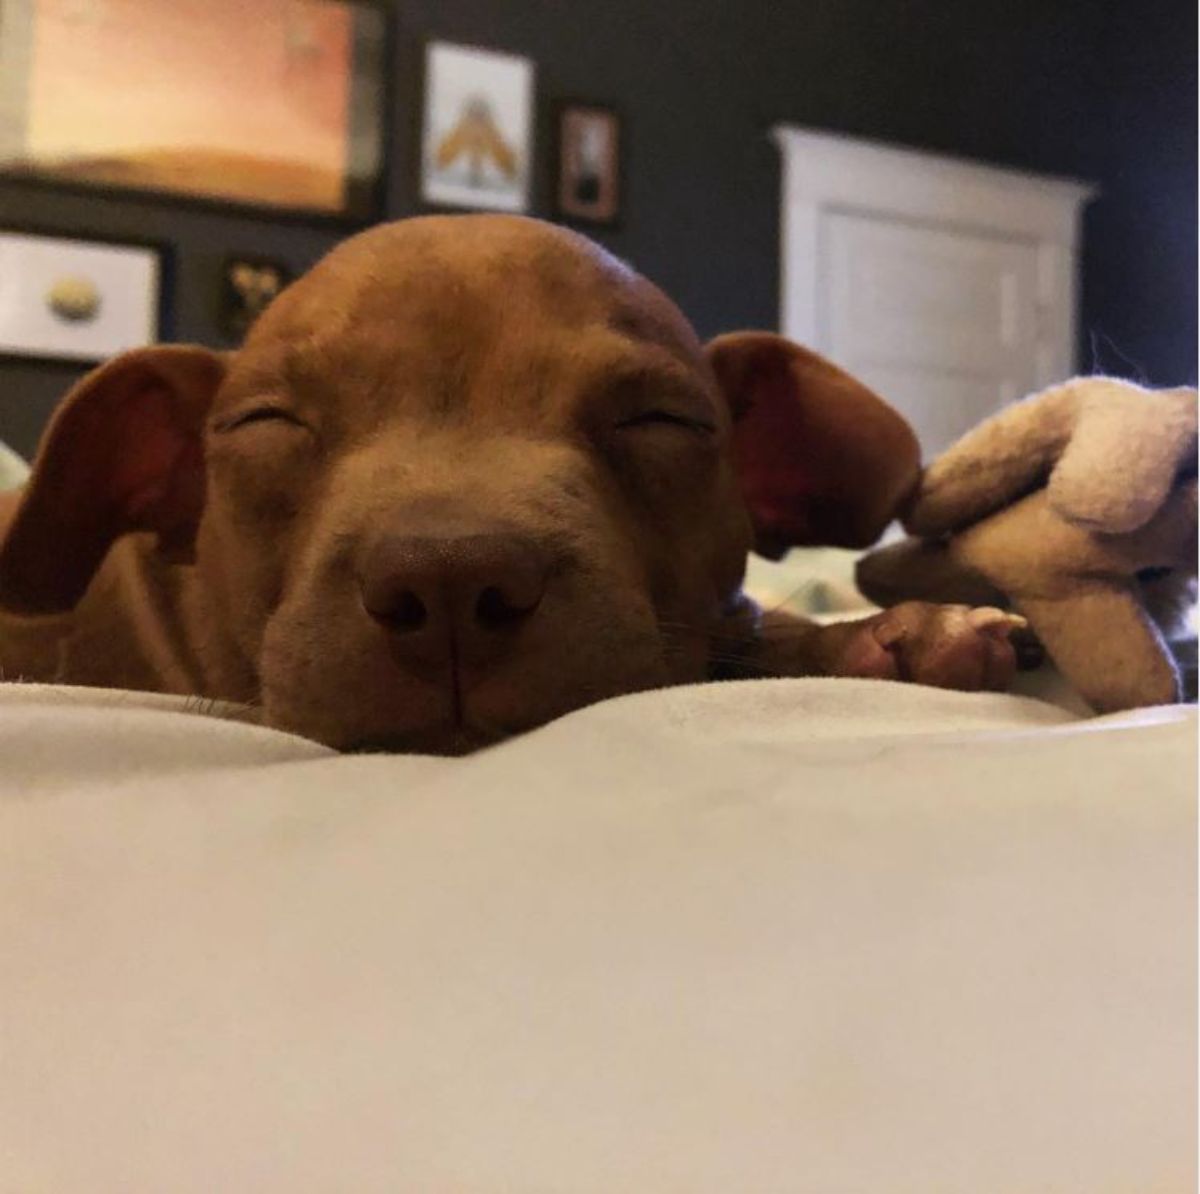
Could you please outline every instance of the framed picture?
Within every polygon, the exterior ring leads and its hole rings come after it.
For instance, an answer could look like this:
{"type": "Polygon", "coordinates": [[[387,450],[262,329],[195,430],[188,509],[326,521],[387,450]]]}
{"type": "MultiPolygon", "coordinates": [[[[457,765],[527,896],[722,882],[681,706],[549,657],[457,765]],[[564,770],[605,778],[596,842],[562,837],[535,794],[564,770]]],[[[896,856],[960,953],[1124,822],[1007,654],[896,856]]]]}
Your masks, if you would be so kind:
{"type": "Polygon", "coordinates": [[[227,338],[240,341],[253,323],[292,278],[292,272],[288,266],[277,260],[258,257],[228,257],[222,266],[218,320],[219,328],[227,338]]]}
{"type": "Polygon", "coordinates": [[[34,183],[148,194],[359,222],[372,218],[380,209],[388,35],[385,6],[370,0],[213,0],[183,4],[149,0],[22,0],[0,5],[0,174],[34,183]]]}
{"type": "Polygon", "coordinates": [[[522,212],[528,210],[533,148],[534,65],[526,58],[479,49],[432,42],[427,48],[421,160],[421,194],[426,203],[443,206],[522,212]]]}
{"type": "Polygon", "coordinates": [[[83,240],[31,232],[0,230],[0,354],[60,362],[95,363],[124,350],[153,343],[159,339],[164,254],[156,245],[83,240]]]}
{"type": "Polygon", "coordinates": [[[575,221],[599,224],[614,224],[620,216],[621,174],[620,170],[621,124],[617,112],[607,107],[578,103],[566,103],[560,106],[558,124],[558,173],[556,189],[556,204],[559,214],[575,221]]]}

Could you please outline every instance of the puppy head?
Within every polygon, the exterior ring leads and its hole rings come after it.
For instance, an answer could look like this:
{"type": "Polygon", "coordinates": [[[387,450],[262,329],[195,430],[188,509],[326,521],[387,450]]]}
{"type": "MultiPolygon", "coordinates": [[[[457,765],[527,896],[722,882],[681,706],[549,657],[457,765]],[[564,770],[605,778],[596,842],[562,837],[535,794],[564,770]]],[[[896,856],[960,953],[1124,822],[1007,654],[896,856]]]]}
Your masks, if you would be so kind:
{"type": "Polygon", "coordinates": [[[916,476],[916,445],[901,419],[835,368],[773,335],[724,336],[704,350],[680,312],[649,283],[581,237],[534,221],[508,217],[432,217],[381,226],[346,242],[275,300],[230,362],[196,349],[142,350],[110,364],[80,384],[49,431],[28,492],[0,556],[0,599],[29,609],[70,606],[114,536],[130,529],[154,529],[173,551],[191,550],[219,622],[257,675],[267,722],[339,746],[461,751],[530,727],[606,695],[705,678],[712,638],[737,597],[749,546],[776,553],[793,542],[871,542],[916,476]],[[54,534],[87,541],[75,567],[59,573],[38,541],[55,520],[54,534]],[[72,472],[81,452],[94,462],[89,472],[72,472]]]}

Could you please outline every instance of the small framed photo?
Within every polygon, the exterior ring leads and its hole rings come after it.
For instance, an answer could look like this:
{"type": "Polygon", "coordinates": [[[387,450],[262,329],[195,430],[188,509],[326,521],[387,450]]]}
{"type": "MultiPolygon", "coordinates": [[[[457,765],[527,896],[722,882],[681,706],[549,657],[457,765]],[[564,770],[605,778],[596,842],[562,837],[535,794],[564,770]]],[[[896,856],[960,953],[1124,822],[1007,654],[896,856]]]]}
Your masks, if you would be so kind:
{"type": "Polygon", "coordinates": [[[0,230],[0,355],[35,358],[57,362],[95,363],[122,351],[156,342],[160,337],[160,317],[165,255],[159,245],[85,240],[33,232],[0,230]]]}
{"type": "Polygon", "coordinates": [[[277,260],[253,256],[227,257],[222,267],[218,319],[219,328],[227,338],[240,341],[258,317],[286,285],[292,280],[293,274],[287,265],[277,260]]]}
{"type": "Polygon", "coordinates": [[[508,54],[442,43],[432,43],[427,46],[421,160],[421,196],[426,203],[441,206],[521,212],[528,210],[533,151],[534,65],[529,59],[508,54]]]}
{"type": "Polygon", "coordinates": [[[360,223],[373,219],[381,208],[390,43],[389,5],[377,0],[210,0],[188,3],[152,3],[109,0],[21,0],[0,6],[0,174],[33,185],[153,195],[161,199],[270,211],[272,215],[360,223]]]}
{"type": "Polygon", "coordinates": [[[621,121],[616,111],[609,107],[582,103],[565,103],[559,109],[556,202],[558,213],[570,220],[598,224],[614,224],[620,216],[621,172],[621,121]]]}

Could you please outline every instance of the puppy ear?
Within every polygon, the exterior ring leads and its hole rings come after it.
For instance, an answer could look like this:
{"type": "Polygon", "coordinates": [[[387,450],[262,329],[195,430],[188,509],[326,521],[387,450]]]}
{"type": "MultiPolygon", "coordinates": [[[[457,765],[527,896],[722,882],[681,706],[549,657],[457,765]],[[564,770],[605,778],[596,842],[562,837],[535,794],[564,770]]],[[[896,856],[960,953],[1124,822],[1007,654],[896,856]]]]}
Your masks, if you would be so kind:
{"type": "Polygon", "coordinates": [[[908,423],[869,389],[820,356],[772,333],[744,332],[721,336],[710,342],[705,352],[733,413],[732,447],[743,494],[756,531],[755,551],[769,558],[779,558],[791,546],[820,544],[859,547],[873,544],[917,484],[921,451],[908,423]]]}
{"type": "Polygon", "coordinates": [[[71,390],[50,421],[6,537],[0,545],[0,605],[26,614],[69,611],[79,601],[112,543],[127,531],[157,532],[160,548],[177,558],[188,557],[204,502],[203,426],[211,400],[224,374],[224,359],[200,347],[174,346],[131,350],[88,374],[71,390]]]}

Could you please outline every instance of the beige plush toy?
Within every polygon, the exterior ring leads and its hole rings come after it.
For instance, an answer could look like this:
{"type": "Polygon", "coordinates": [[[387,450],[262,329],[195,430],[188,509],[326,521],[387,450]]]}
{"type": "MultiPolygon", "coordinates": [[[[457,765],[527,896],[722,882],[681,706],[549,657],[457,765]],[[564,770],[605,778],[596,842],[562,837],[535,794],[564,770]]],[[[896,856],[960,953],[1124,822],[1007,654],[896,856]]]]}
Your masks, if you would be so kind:
{"type": "Polygon", "coordinates": [[[883,605],[914,599],[1009,605],[1023,615],[1061,673],[1098,713],[1179,700],[1181,679],[1167,642],[1187,634],[1186,621],[1197,594],[1197,391],[1189,388],[1155,391],[1112,378],[1085,376],[1036,394],[984,421],[926,469],[903,522],[913,538],[877,550],[860,561],[856,578],[863,593],[883,605]]]}

